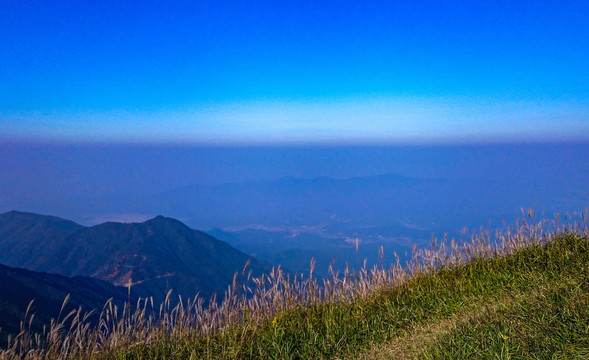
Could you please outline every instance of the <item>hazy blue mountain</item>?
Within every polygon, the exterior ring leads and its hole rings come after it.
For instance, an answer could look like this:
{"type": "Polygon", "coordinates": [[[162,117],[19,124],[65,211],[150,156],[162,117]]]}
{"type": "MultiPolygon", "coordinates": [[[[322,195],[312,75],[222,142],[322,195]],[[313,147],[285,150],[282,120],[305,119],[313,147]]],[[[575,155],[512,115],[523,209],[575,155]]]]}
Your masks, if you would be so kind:
{"type": "Polygon", "coordinates": [[[383,200],[382,196],[405,189],[416,189],[424,182],[419,179],[388,174],[382,176],[339,179],[324,177],[306,179],[287,177],[274,180],[240,183],[229,183],[217,185],[191,185],[142,199],[140,203],[143,208],[150,208],[156,203],[162,204],[170,211],[181,214],[190,221],[221,227],[254,224],[277,225],[310,225],[328,221],[332,222],[334,218],[345,221],[352,219],[357,222],[377,221],[383,218],[382,213],[374,220],[374,212],[380,210],[374,207],[376,200],[383,200]],[[207,204],[206,211],[202,208],[202,204],[207,204]]]}
{"type": "Polygon", "coordinates": [[[0,210],[25,209],[35,212],[55,214],[89,225],[110,221],[143,221],[157,214],[166,214],[199,229],[226,228],[253,225],[298,225],[312,226],[327,222],[344,230],[345,226],[380,227],[400,222],[435,231],[451,231],[464,226],[487,226],[489,219],[512,221],[521,207],[533,206],[538,211],[584,210],[589,200],[589,161],[589,141],[564,143],[518,143],[467,145],[412,146],[353,146],[219,147],[147,145],[69,145],[0,143],[1,162],[0,169],[0,210]]]}
{"type": "Polygon", "coordinates": [[[322,224],[343,233],[349,228],[384,227],[400,223],[433,231],[459,231],[463,226],[476,227],[488,224],[488,220],[499,222],[500,218],[511,222],[521,207],[532,207],[550,212],[584,208],[589,194],[585,186],[573,186],[564,180],[538,178],[534,177],[516,180],[495,180],[404,177],[391,174],[379,176],[346,178],[340,179],[322,177],[309,179],[287,178],[266,181],[212,185],[192,185],[137,200],[134,210],[162,208],[166,211],[184,219],[188,223],[201,228],[209,227],[230,228],[264,226],[317,226],[322,224]]]}
{"type": "Polygon", "coordinates": [[[15,257],[11,251],[0,252],[0,262],[37,271],[43,271],[68,276],[85,276],[107,281],[112,284],[126,286],[131,280],[133,291],[141,296],[152,295],[158,300],[163,298],[170,288],[177,294],[191,297],[198,293],[207,300],[214,292],[221,296],[232,280],[235,272],[242,272],[245,264],[249,262],[249,270],[256,276],[270,270],[270,266],[206,234],[189,228],[177,220],[160,216],[142,223],[106,223],[91,227],[82,227],[63,220],[32,214],[11,212],[0,215],[0,247],[7,249],[21,246],[27,249],[25,258],[22,251],[17,251],[15,257]],[[57,236],[52,239],[37,236],[46,227],[53,229],[58,224],[70,224],[66,232],[56,232],[57,236]],[[33,227],[36,218],[40,222],[33,227]],[[28,221],[20,221],[24,216],[28,221]]]}
{"type": "Polygon", "coordinates": [[[95,310],[99,313],[108,299],[112,298],[114,303],[120,305],[127,301],[136,301],[135,295],[129,295],[127,288],[114,286],[107,282],[85,277],[78,277],[70,278],[59,275],[31,271],[23,269],[10,267],[0,264],[0,323],[0,342],[6,341],[8,334],[17,334],[20,327],[20,321],[24,320],[25,313],[30,301],[34,299],[32,311],[35,315],[33,323],[33,328],[40,331],[42,326],[48,324],[51,318],[57,319],[64,300],[69,293],[70,298],[63,312],[63,316],[73,309],[82,308],[84,313],[95,310]]]}

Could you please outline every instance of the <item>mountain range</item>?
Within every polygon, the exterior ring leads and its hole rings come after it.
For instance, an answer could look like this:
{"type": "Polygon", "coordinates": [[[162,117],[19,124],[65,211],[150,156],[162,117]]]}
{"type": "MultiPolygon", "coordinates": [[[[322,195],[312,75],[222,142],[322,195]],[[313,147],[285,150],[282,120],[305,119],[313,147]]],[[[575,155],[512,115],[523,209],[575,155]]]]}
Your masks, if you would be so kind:
{"type": "Polygon", "coordinates": [[[487,226],[489,218],[495,223],[502,219],[511,224],[521,207],[531,207],[548,213],[583,210],[589,198],[589,164],[586,160],[589,150],[589,141],[570,143],[520,143],[410,147],[396,146],[258,147],[120,146],[44,145],[0,143],[0,212],[23,208],[38,213],[56,214],[83,224],[97,224],[107,221],[144,221],[158,214],[175,217],[194,229],[209,230],[216,227],[224,230],[252,225],[281,226],[307,226],[327,223],[337,230],[348,232],[349,227],[380,227],[401,222],[440,232],[487,226]]]}
{"type": "Polygon", "coordinates": [[[0,214],[0,263],[12,267],[17,267],[39,272],[57,274],[68,277],[83,276],[105,281],[116,286],[130,286],[134,296],[153,296],[156,302],[162,300],[170,289],[184,297],[192,297],[197,294],[206,301],[214,294],[221,296],[233,279],[234,273],[241,273],[247,263],[247,269],[254,277],[270,271],[271,266],[248,255],[202,232],[194,230],[175,219],[159,216],[142,223],[118,223],[110,222],[88,227],[60,218],[16,211],[0,214]]]}
{"type": "MultiPolygon", "coordinates": [[[[384,227],[400,223],[427,229],[429,233],[434,232],[458,231],[465,226],[472,228],[487,226],[489,220],[499,224],[501,219],[511,222],[523,207],[549,212],[584,209],[589,195],[583,181],[589,179],[587,175],[576,175],[574,180],[561,176],[544,177],[540,176],[518,176],[502,179],[492,178],[471,178],[469,173],[459,177],[419,177],[390,174],[344,178],[324,177],[303,178],[287,177],[275,179],[217,184],[196,184],[183,186],[170,190],[135,196],[115,193],[103,199],[104,203],[93,208],[96,213],[111,214],[149,214],[164,213],[181,219],[191,226],[201,229],[221,228],[225,230],[229,229],[262,226],[278,226],[305,227],[323,224],[330,227],[332,231],[345,233],[352,236],[351,228],[384,227]]],[[[399,236],[396,228],[394,233],[377,235],[399,236]]]]}

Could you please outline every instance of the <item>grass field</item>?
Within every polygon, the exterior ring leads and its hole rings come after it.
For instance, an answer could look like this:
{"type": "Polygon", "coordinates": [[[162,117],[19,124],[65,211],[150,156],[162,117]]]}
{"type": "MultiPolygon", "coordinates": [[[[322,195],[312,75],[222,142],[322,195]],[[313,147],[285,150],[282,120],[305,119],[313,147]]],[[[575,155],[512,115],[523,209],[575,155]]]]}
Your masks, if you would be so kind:
{"type": "Polygon", "coordinates": [[[588,359],[589,355],[589,242],[586,211],[576,222],[563,225],[560,220],[533,222],[531,212],[514,226],[492,235],[484,231],[473,235],[468,243],[436,242],[431,248],[416,251],[411,262],[403,266],[399,263],[388,269],[363,269],[356,273],[333,274],[332,278],[319,282],[313,278],[313,269],[306,276],[292,279],[277,270],[269,276],[254,280],[255,284],[246,298],[231,287],[220,305],[204,309],[198,299],[184,301],[172,309],[166,304],[155,308],[148,300],[136,307],[118,310],[108,304],[103,311],[98,329],[87,325],[77,312],[54,324],[45,334],[29,334],[23,321],[23,331],[0,356],[4,359],[22,358],[169,359],[358,359],[588,359]]]}

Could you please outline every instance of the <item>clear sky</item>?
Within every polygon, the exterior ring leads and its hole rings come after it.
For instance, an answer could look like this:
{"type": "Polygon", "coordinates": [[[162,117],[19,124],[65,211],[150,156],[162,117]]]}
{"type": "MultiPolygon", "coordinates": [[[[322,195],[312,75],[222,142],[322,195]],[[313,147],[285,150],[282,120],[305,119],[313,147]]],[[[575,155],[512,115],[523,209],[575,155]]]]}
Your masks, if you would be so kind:
{"type": "Polygon", "coordinates": [[[374,143],[589,139],[589,3],[585,1],[250,1],[35,1],[5,0],[0,3],[0,139],[22,139],[68,141],[220,143],[314,143],[347,142],[374,143]]]}

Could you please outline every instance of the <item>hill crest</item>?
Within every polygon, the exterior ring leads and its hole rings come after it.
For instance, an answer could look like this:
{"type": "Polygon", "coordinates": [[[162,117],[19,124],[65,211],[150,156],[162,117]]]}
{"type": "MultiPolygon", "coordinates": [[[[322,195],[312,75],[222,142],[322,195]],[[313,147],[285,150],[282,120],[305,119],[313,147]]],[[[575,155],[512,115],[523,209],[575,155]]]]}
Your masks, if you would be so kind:
{"type": "Polygon", "coordinates": [[[160,215],[141,223],[125,223],[109,222],[87,227],[55,217],[13,211],[0,215],[0,264],[68,276],[86,276],[125,286],[132,284],[134,289],[143,295],[152,295],[157,299],[163,299],[170,288],[185,297],[192,297],[198,293],[207,300],[214,293],[220,296],[233,279],[234,273],[242,271],[247,262],[254,276],[270,271],[271,266],[233,248],[228,244],[202,232],[190,228],[178,220],[160,215]]]}

